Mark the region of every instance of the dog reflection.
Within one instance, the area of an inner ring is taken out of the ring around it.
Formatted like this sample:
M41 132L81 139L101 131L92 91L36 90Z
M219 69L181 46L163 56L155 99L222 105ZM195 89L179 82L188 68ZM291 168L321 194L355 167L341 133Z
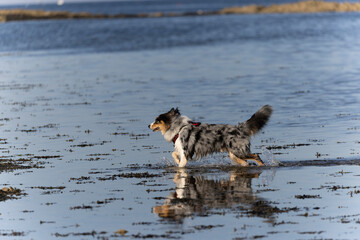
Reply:
M210 180L200 176L192 176L187 173L185 169L180 169L174 176L174 181L176 185L176 191L170 194L166 199L163 205L154 207L152 211L162 218L177 220L181 220L186 217L191 216L195 213L201 215L209 214L211 209L223 209L235 207L240 209L245 208L248 213L262 217L261 211L257 208L268 207L264 201L256 196L256 194L252 192L251 183L253 178L258 178L261 173L261 169L257 169L255 173L248 172L249 170L239 170L231 172L230 175L229 180Z

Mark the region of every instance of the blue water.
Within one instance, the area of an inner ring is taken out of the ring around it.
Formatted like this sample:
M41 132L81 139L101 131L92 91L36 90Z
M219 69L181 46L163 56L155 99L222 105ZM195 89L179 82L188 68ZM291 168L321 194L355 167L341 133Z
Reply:
M225 7L247 5L251 4L268 5L272 4L298 2L295 0L270 0L272 1L264 0L229 0L225 1L217 0L179 0L175 1L161 0L130 0L126 1L102 1L90 3L68 3L66 0L64 5L59 6L55 4L32 4L8 6L0 6L0 8L16 8L39 9L54 11L63 11L82 12L114 14L123 13L137 13L166 12L195 12L199 10L208 11L212 11L221 9Z
M129 231L124 238L160 237L165 236L188 239L234 238L293 239L336 238L357 239L359 226L358 189L359 167L345 164L360 159L360 78L359 13L323 13L309 14L236 15L142 19L64 20L12 22L0 24L0 129L1 159L27 159L45 168L0 173L0 187L17 187L29 195L0 203L0 235L13 239L50 239L55 238L88 239L93 231L94 238L118 239L114 232L121 228ZM165 141L160 134L151 132L147 127L157 115L174 107L179 107L181 112L197 121L212 123L234 123L246 120L265 103L274 106L274 113L268 124L252 141L252 151L258 153L267 164L281 162L300 167L245 169L229 169L232 163L226 155L220 154L190 163L187 170L182 171L175 168L170 156L174 145ZM138 1L117 3L48 5L29 5L28 8L60 9L108 13L150 11L191 11L201 9L215 9L246 2L205 2ZM295 211L277 213L269 217L248 213L258 200L281 209L298 207ZM157 214L153 208L163 206L189 214L177 216L180 221L172 221ZM304 159L308 165L313 160L343 161L345 165L335 166L321 165L306 168L301 164ZM135 173L154 173L153 177L125 178L119 174ZM299 199L294 197L307 193L315 199ZM181 193L194 193L198 193L181 200ZM34 156L59 156L40 160ZM182 180L191 180L191 184L181 184ZM208 186L217 187L215 193ZM52 187L64 186L61 190ZM10 236L17 231L19 236ZM38 187L49 187L45 191Z
M262 43L273 42L278 43L302 40L304 45L315 41L322 41L326 44L354 44L358 45L359 34L358 30L360 13L323 13L321 14L280 14L258 15L221 16L164 18L156 19L72 20L13 22L2 24L0 30L0 52L52 50L57 51L80 52L104 52L127 51L140 51L146 49L159 49L176 47L234 43L241 44L249 42L257 42ZM68 11L78 12L83 11L105 13L132 13L137 12L172 11L179 6L181 12L194 11L200 9L211 10L220 9L227 6L242 5L252 3L264 4L264 1L247 2L241 1L212 1L208 2L196 1L181 1L177 3L170 1L134 1L130 2L71 4L66 4L62 6L50 5L29 5L28 8L37 9L56 10L62 8ZM266 1L267 4L281 2L279 1Z
M317 14L278 14L203 16L144 19L51 20L45 21L8 22L0 25L0 55L4 63L21 61L17 69L3 65L3 73L22 72L35 61L41 66L46 61L48 66L32 67L29 74L54 69L54 79L82 70L79 79L86 78L89 72L95 71L100 80L111 72L114 76L129 79L129 85L120 87L135 89L147 100L136 99L137 104L131 104L124 111L136 111L136 119L146 119L137 131L144 132L149 121L162 111L177 105L189 116L215 122L231 122L243 120L265 103L275 106L275 113L265 139L255 139L254 147L259 152L272 145L311 144L305 151L303 147L277 152L279 160L295 160L354 158L358 156L358 141L359 65L360 13L321 13ZM218 9L228 6L250 3L241 1L222 2L218 1L181 1L176 3L168 1L127 1L97 3L54 5L29 5L23 7L53 10L61 8L71 11L82 11L110 13L119 12L139 12L140 6L147 11L173 11L178 8L182 11L193 11L211 8ZM137 111L150 103L149 113ZM53 59L68 63L58 68ZM98 101L109 101L100 92ZM125 100L134 103L134 93ZM247 113L231 115L234 109ZM113 84L110 93L120 85ZM7 82L9 78L3 75L1 80ZM156 144L163 144L159 137ZM96 100L86 99L91 102Z
M73 3L65 1L64 5L59 6L55 4L35 4L31 3L24 5L20 5L0 6L0 8L16 8L39 9L54 11L62 11L83 12L112 14L125 13L137 13L166 12L195 12L199 10L208 11L212 11L221 9L225 7L249 5L251 4L264 5L298 2L298 0L228 0L224 1L220 0L178 0L174 1L162 0L122 0L118 1L102 1L86 3ZM335 2L358 2L355 0L338 0Z

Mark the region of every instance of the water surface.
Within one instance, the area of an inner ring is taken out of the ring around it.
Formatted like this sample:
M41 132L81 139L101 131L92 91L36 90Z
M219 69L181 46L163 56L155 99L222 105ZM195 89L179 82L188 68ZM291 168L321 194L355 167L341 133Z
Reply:
M181 238L190 239L207 237L289 239L337 238L356 239L359 221L358 197L359 133L359 72L358 13L347 14L210 16L206 17L135 20L41 21L5 23L0 27L0 101L1 161L20 163L32 168L0 172L1 187L15 187L28 195L0 203L1 236L8 239L91 238L120 238L115 232L124 228L126 238ZM252 151L260 154L268 164L280 162L280 167L251 168L245 169L234 166L226 155L218 154L199 161L191 162L186 170L179 171L171 161L172 144L165 142L160 134L150 132L147 127L157 115L174 107L179 107L181 112L196 121L212 123L234 123L246 120L264 104L271 104L275 110L267 127L252 140Z

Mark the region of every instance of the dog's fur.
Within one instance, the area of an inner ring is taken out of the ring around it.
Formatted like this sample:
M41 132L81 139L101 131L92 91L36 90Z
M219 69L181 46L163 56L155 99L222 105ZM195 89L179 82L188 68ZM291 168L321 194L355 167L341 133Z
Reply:
M231 159L243 166L248 166L247 160L253 160L259 165L265 165L257 154L252 154L250 150L250 137L258 132L266 124L270 117L272 112L272 106L266 105L260 109L248 120L237 125L219 124L194 124L188 117L181 115L178 109L173 108L168 112L160 115L148 127L154 131L160 131L166 140L170 142L174 140L175 150L172 154L172 156L179 167L185 167L188 161L194 157L197 159L216 152L228 152Z

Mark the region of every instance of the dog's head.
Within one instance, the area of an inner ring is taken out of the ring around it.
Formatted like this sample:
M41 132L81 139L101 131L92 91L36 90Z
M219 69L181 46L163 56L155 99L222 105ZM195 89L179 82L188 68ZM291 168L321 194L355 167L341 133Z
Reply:
M162 131L160 132L164 135L166 131L170 129L171 124L175 118L177 118L180 114L180 113L177 107L175 110L173 107L171 110L165 113L161 114L157 117L156 117L154 122L149 125L148 127L155 132L156 131Z

